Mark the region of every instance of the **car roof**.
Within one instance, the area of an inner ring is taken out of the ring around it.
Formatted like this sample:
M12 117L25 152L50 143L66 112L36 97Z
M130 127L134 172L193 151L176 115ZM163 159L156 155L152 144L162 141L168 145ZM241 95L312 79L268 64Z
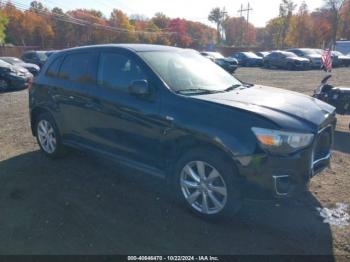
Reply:
M134 52L139 52L160 51L178 51L183 50L183 49L175 47L159 45L143 44L104 44L102 45L95 45L78 47L62 50L62 52L66 52L84 50L91 49L112 48L127 49Z

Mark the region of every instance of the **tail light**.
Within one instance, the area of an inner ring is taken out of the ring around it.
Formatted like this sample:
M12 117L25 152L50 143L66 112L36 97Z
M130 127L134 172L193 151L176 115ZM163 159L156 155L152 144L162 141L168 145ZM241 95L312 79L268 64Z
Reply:
M32 89L33 84L33 80L31 77L28 81L28 91L29 93Z

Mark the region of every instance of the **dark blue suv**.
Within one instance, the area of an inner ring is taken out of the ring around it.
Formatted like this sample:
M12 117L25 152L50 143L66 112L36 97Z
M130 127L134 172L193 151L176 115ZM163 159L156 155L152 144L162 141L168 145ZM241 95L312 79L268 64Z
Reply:
M319 100L300 94L275 88L243 83L209 60L194 51L162 46L130 45L107 45L83 47L65 50L53 54L35 81L30 92L30 113L32 130L37 139L43 153L50 157L61 157L69 146L106 157L122 164L168 180L179 199L198 215L211 218L234 214L245 197L264 199L289 197L306 190L310 179L329 165L335 120L335 108Z

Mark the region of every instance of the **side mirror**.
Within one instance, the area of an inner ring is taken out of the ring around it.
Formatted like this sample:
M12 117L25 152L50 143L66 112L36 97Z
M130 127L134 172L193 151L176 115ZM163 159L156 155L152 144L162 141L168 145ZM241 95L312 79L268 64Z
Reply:
M137 81L133 81L129 87L129 93L136 96L140 97L144 97L149 95L150 93L150 89L147 80L135 80Z

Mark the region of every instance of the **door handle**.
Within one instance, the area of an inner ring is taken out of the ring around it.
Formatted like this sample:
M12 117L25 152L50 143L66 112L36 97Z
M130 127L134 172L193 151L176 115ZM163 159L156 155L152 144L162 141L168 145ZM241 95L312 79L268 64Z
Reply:
M168 134L170 130L171 131L173 128L174 124L173 121L174 123L174 118L170 116L166 116L165 118L166 120L169 124L169 126L165 127L162 132L162 136L163 134L164 136Z
M167 121L172 122L174 121L174 118L170 116L167 116L165 117Z

